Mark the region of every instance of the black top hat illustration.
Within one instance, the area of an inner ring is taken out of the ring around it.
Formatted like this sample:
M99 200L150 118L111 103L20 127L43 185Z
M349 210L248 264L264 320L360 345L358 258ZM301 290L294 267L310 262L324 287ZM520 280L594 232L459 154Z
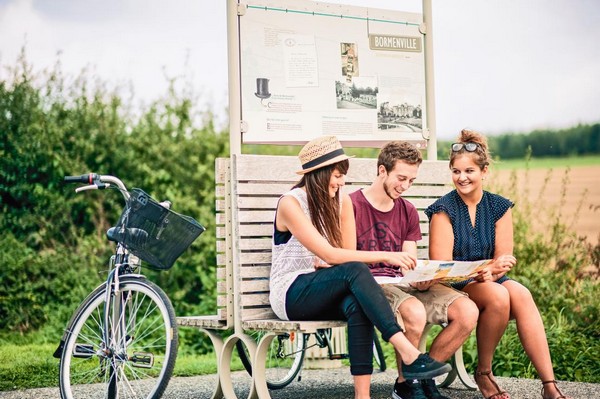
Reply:
M269 90L268 85L269 79L265 78L257 78L256 81L257 87L257 91L255 94L258 98L265 99L270 97L272 93L269 93Z

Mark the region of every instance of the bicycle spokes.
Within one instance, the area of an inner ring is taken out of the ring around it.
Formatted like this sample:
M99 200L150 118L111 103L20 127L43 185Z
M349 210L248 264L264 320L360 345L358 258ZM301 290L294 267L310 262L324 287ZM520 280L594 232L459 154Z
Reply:
M95 399L116 398L131 398L158 399L164 390L174 366L177 342L174 314L165 306L166 297L157 292L154 284L140 278L126 277L120 281L120 288L106 305L107 296L103 290L99 290L84 305L67 336L61 361L60 385L63 399L91 398Z

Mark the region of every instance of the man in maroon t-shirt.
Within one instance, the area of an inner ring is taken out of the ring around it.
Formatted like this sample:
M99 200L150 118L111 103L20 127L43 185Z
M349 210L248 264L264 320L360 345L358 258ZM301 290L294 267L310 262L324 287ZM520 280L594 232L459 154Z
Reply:
M416 207L400 196L414 183L422 158L420 152L415 146L406 142L392 141L382 148L378 158L377 175L370 187L349 194L353 203L356 222L357 250L395 251L405 253L408 263L415 267L417 255L417 241L422 238L419 223L419 218ZM429 281L411 284L383 284L382 287L407 337L414 346L418 345L426 323L441 325L445 327L434 340L430 349L430 356L439 362L445 362L458 350L476 325L478 314L477 306L463 293L435 281ZM396 353L399 375L395 383L392 395L396 399L419 397L442 399L447 398L440 394L433 380L411 381L405 380L401 373L401 357ZM402 276L402 270L389 264L378 263L369 265L374 276Z

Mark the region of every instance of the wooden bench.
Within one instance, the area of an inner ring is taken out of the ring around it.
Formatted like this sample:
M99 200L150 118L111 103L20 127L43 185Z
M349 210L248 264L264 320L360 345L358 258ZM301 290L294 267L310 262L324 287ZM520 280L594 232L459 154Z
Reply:
M238 340L242 340L252 357L252 384L249 398L270 398L265 375L265 364L268 347L277 333L294 331L313 334L317 329L346 326L344 321L285 321L277 318L270 307L269 298L269 283L273 222L278 198L300 179L295 172L300 168L297 156L233 155L231 159L218 159L216 163L217 223L217 315L178 317L178 325L197 327L209 336L216 352L219 381L212 398L236 398L233 388L230 365L232 353ZM426 207L451 189L447 161L424 161L414 185L403 195L418 208L423 238L418 244L418 258L428 258L428 223L424 211ZM346 178L346 192L351 192L370 184L377 171L375 159L351 159L349 172ZM461 349L456 354L453 361L454 368L443 383L448 386L458 375L468 388L475 386L464 369ZM268 332L257 342L246 333L252 329ZM226 330L233 332L230 336L223 340L221 333ZM420 345L423 351L425 339Z

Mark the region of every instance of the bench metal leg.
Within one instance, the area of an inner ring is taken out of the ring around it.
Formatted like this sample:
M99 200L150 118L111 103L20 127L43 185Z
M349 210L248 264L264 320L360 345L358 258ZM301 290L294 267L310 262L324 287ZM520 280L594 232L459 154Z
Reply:
M246 347L252 359L254 359L256 351L257 351L254 339L246 334L242 333L235 333L225 340L219 361L219 376L221 388L225 398L228 399L233 399L237 397L233 388L233 384L231 374L231 362L232 354L238 340L242 340ZM259 396L255 387L254 381L256 373L255 364L252 364L253 373L252 381L249 394L247 399L260 399L264 398L271 399L267 389L267 396ZM265 381L265 389L266 387L266 379Z
M200 328L199 330L207 334L211 341L215 351L217 368L217 376L221 375L220 370L220 359L222 355L223 347L223 340L221 335L212 330ZM220 380L220 376L217 379L217 385L214 390L211 399L220 399L224 397Z
M278 335L272 332L269 332L261 337L256 350L253 360L253 385L258 393L258 397L262 399L271 399L270 394L268 390L266 378L266 365L267 357L270 345L273 339Z
M452 372L457 373L459 378L463 384L470 390L477 390L478 388L476 384L471 377L467 371L464 364L463 357L463 350L462 345L455 353L453 357L452 364L453 368Z

